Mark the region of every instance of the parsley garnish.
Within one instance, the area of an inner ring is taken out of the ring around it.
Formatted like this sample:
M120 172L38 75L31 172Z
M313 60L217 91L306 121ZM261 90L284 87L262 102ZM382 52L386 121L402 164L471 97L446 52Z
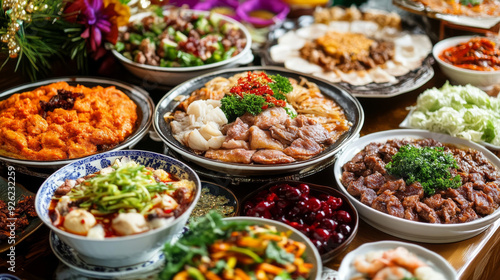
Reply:
M436 189L457 188L461 186L461 179L460 175L452 176L450 168L458 168L457 162L450 153L445 153L443 147L417 147L410 145L405 145L392 157L392 161L386 165L386 169L390 174L399 176L404 178L406 183L410 184L414 182L420 182L426 194L431 195L435 193Z

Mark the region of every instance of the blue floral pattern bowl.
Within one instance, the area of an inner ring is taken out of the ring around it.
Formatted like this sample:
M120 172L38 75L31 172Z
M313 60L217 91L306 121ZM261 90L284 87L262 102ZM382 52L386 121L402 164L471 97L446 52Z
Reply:
M146 261L159 251L166 242L174 238L181 233L191 213L200 198L201 183L199 177L189 166L175 159L162 154L147 151L129 150L121 150L102 153L73 162L63 167L47 178L38 191L35 202L36 212L43 222L57 235L59 239L78 252L80 257L90 264L112 267L136 264ZM123 157L127 157L147 167L160 168L170 173L179 179L185 179L193 181L196 185L195 196L187 210L168 226L155 229L142 233L134 235L96 240L69 233L54 226L50 219L48 210L54 191L67 179L76 179L96 172L110 165L114 160Z

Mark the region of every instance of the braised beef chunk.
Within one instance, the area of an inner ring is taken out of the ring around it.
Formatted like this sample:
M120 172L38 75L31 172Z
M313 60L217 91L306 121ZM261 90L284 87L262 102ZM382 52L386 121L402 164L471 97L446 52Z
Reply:
M412 140L408 139L396 139L381 143L370 143L361 151L356 154L351 161L345 163L343 167L342 182L349 193L357 198L363 203L379 211L410 220L431 223L462 223L474 220L490 214L497 210L500 204L500 179L499 172L487 159L482 153L474 150L462 150L455 147L445 145L433 139ZM408 185L402 178L394 177L386 171L385 166L392 158L403 145L411 144L418 147L444 147L444 151L453 155L457 162L459 168L450 170L453 176L457 175L461 177L462 185L456 189L449 188L444 190L438 188L433 195L425 194L422 185L418 182L414 182Z

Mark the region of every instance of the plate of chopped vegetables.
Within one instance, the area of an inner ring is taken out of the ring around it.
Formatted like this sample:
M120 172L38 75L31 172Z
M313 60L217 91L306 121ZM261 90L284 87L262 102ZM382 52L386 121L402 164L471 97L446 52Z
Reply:
M500 199L499 173L500 161L494 154L479 144L445 134L415 129L399 129L373 133L362 137L349 144L342 153L338 155L334 168L334 175L339 188L355 206L363 220L383 232L408 240L431 243L444 243L460 241L473 237L485 230L500 217L500 210L497 203Z
M250 34L244 26L236 20L220 14L174 7L164 10L160 9L154 12L146 12L133 15L130 19L128 26L120 31L118 41L112 51L116 58L133 74L148 81L168 85L176 85L186 80L220 68L234 67L250 63L253 59L251 48L252 39Z
M313 77L279 67L246 67L214 72L185 82L172 90L160 100L156 108L154 128L164 143L184 159L211 170L237 176L253 176L287 174L311 169L320 164L330 161L335 153L358 136L364 120L364 114L358 101L347 92L329 83Z
M500 103L498 99L490 96L480 89L470 85L461 86L457 85L452 85L448 82L440 88L434 88L424 91L417 99L416 105L412 107L409 113L400 125L400 127L407 128L424 129L435 132L448 134L460 138L476 142L492 150L500 150L500 115L499 113Z
M212 212L190 224L187 232L175 242L167 243L164 248L165 266L159 274L159 279L253 279L307 279L312 280L321 279L322 264L319 254L310 241L298 231L280 222L252 217L240 217L224 218L216 213Z

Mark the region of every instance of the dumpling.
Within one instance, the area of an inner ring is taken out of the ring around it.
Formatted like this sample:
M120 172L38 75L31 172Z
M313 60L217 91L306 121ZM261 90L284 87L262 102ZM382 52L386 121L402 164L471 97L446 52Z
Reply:
M96 225L96 220L94 216L89 212L83 209L76 209L69 212L65 217L63 225L65 229L69 232L76 234L83 235L87 235L89 230Z
M145 219L144 216L138 213L120 213L112 222L112 229L120 235L129 235L147 231L149 228Z

